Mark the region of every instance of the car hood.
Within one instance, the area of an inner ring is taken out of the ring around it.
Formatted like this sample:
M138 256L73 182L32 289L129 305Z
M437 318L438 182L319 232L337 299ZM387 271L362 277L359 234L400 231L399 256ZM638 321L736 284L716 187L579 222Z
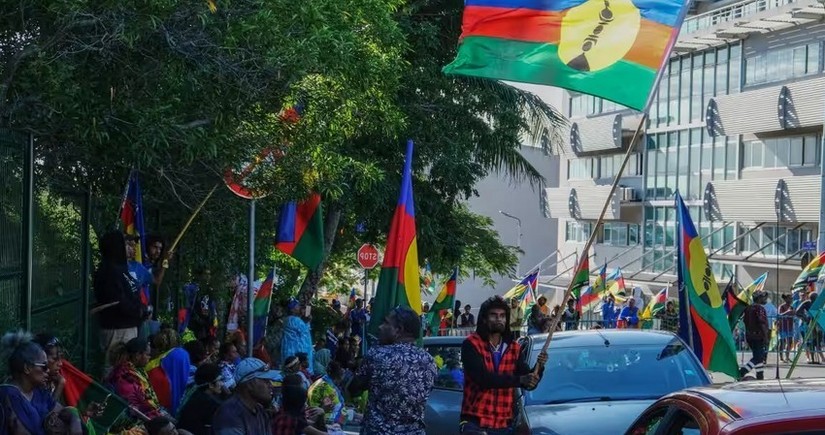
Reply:
M533 435L590 435L619 434L624 433L633 422L655 400L624 400L621 401L587 402L564 404L542 405L533 405L525 407Z

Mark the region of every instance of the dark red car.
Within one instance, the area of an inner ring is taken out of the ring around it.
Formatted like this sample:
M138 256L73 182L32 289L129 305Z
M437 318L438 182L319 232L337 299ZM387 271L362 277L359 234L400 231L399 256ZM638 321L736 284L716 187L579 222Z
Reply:
M716 387L703 387L687 389L662 397L642 413L629 428L625 435L669 435L673 434L720 435L735 434L739 435L798 434L825 434L825 379L798 379L792 380L747 381Z

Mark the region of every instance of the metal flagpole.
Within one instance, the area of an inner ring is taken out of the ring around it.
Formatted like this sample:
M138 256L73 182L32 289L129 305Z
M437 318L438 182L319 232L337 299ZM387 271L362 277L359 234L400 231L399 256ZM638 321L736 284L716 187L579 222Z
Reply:
M254 306L254 287L255 265L255 218L256 202L254 199L250 201L249 218L249 258L248 281L247 295L248 299L247 304L247 357L251 357L253 352L254 346L252 334L254 326L254 320L253 316Z

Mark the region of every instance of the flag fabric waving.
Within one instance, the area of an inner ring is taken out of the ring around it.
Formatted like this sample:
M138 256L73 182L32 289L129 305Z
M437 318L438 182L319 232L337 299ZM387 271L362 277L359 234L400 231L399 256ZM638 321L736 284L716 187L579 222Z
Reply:
M447 282L445 282L441 290L438 294L433 303L428 314L431 335L438 335L438 331L440 324L438 317L437 319L438 313L442 310L452 310L455 300L457 285L457 268L456 268Z
M311 195L309 199L300 203L292 202L286 204L282 207L279 218L277 238L275 245L277 249L294 258L310 269L314 270L323 262L324 245L323 222L321 199L320 195L316 193Z
M680 336L692 346L694 352L708 370L725 373L737 379L739 378L739 368L737 363L734 341L721 293L699 236L681 196L678 191L675 195L675 205L678 225L677 230L677 271L679 287Z
M143 254L145 251L145 232L142 201L142 193L140 187L138 176L138 171L132 170L130 174L126 192L121 205L120 218L123 230L126 234L139 237L140 238L135 248L135 261L142 264L143 262Z
M810 285L816 282L819 274L823 267L822 267L825 262L825 252L822 252L807 265L800 274L792 285L792 291L794 293L808 289Z
M610 1L562 0L466 0L458 52L455 60L443 69L445 73L554 86L601 97L637 110L642 110L655 83L658 71L666 59L677 36L689 2L685 0L626 0Z
M667 288L664 288L654 296L639 317L644 320L648 320L652 319L655 315L664 309L667 302Z
M526 293L536 290L539 270L537 269L527 275L515 286L506 292L502 297L506 300L515 298L519 300L524 300Z
M93 402L101 405L105 404L102 415L90 419L96 433L106 434L115 423L124 416L129 407L127 402L119 396L113 393L95 381L89 376L75 367L67 360L62 360L61 373L65 381L63 393L65 405L84 410Z
M408 139L400 195L390 227L385 253L376 291L370 325L370 333L377 335L378 327L390 311L397 306L405 306L420 314L422 308L421 304L420 283L416 234L416 227L412 183L412 173L413 141Z
M765 285L768 274L768 272L765 272L757 278L749 285L739 293L738 298L750 304L753 300L753 296L754 292L763 290Z
M606 260L604 264L599 271L598 275L595 280L592 286L593 288L593 292L599 297L606 291L607 287L607 265Z
M578 312L581 312L583 307L582 298L582 291L590 286L589 277L589 258L585 256L584 260L580 265L573 278L572 293L576 301L576 308Z
M255 293L253 304L253 333L250 339L252 343L256 345L266 334L266 330L270 308L271 301L274 284L275 270L273 269L262 283Z
M626 284L621 269L617 267L611 275L607 277L605 282L609 293L613 295L617 303L625 303L628 298L627 297Z
M732 331L734 330L739 320L742 316L749 303L737 295L736 288L737 287L733 276L727 285L723 293L723 300L726 313L727 312L729 324Z

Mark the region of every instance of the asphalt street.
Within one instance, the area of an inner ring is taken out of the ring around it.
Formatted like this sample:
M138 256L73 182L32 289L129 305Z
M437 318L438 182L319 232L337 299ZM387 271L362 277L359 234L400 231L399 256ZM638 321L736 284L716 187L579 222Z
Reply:
M821 365L806 364L804 353L793 372L792 378L816 378L818 377L825 378L825 364ZM768 363L765 372L765 379L776 379L777 355L774 353L770 353L768 359ZM714 383L725 383L730 382L734 379L726 375L719 373L712 373ZM783 379L786 377L790 367L790 363L779 362L779 377ZM750 352L740 352L737 360L741 365L749 360L751 356ZM749 376L754 376L753 371Z

